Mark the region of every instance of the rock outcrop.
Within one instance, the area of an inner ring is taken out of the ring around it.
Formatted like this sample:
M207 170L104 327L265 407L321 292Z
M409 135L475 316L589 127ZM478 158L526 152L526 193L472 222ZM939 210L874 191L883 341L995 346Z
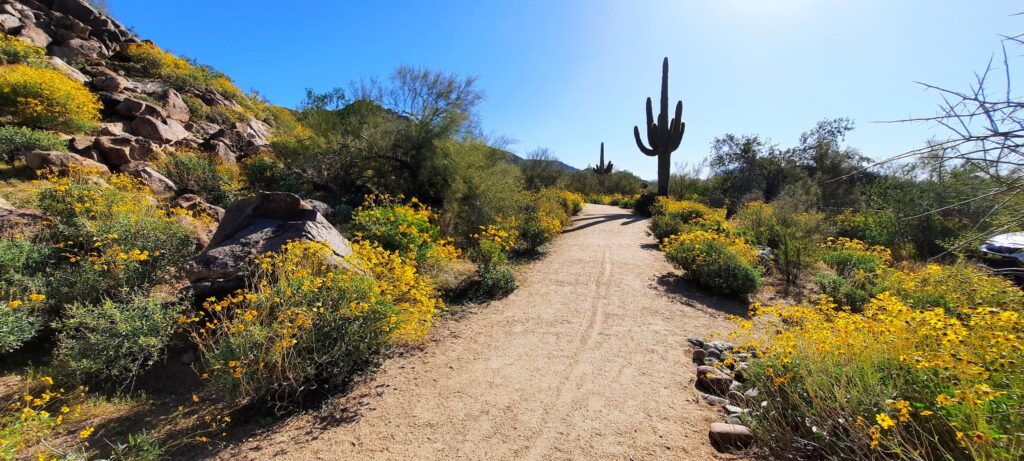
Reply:
M228 208L210 242L200 255L191 262L186 269L186 276L192 284L196 296L201 299L211 296L221 295L243 287L245 272L252 258L260 254L278 250L287 242L295 239L324 242L333 249L332 263L346 265L344 258L352 252L349 242L319 213L310 205L294 194L279 192L264 192L255 196L237 201Z

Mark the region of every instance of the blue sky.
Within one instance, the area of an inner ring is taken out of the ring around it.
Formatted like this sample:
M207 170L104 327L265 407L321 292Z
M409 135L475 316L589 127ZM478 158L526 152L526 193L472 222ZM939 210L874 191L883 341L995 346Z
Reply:
M843 116L854 118L858 128L847 141L876 159L910 149L943 132L929 126L871 122L934 114L940 95L922 89L915 80L963 90L999 49L998 34L1017 34L1024 28L1024 17L1010 15L1024 10L1018 1L910 0L748 0L683 1L669 0L364 1L196 0L155 1L109 0L110 11L123 23L168 50L197 59L230 75L244 89L257 89L274 103L294 108L308 87L323 91L365 77L386 77L396 65L407 64L476 76L488 99L479 107L484 131L517 139L511 150L522 154L544 145L564 161L578 167L596 162L599 142L605 142L607 159L646 178L655 178L656 161L639 153L632 138L632 126L644 122L644 99L658 92L662 56L671 59L670 98L683 100L687 132L672 160L697 163L707 156L711 139L727 132L759 134L787 146L820 119Z

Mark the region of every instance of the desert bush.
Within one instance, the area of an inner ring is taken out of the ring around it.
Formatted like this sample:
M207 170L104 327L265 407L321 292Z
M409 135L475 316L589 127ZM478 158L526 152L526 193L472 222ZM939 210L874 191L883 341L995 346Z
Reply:
M477 296L482 299L500 299L514 292L517 287L517 283L515 275L508 263L505 263L482 266L478 272L479 280L479 284L477 288Z
M12 163L26 153L35 150L62 151L67 150L67 143L56 133L17 126L2 126L0 130L0 157L5 158L8 163Z
M43 325L47 315L45 302L46 282L45 275L53 255L49 246L22 240L0 240L0 310L4 313L0 317L0 354L14 351L35 335Z
M87 132L96 127L99 120L100 103L97 97L80 83L55 70L33 67L22 64L0 66L0 118L6 122L40 128L74 132Z
M58 326L59 331L56 363L59 369L78 382L95 382L114 383L122 388L131 387L134 379L160 359L176 327L178 318L185 305L178 302L166 302L150 297L134 297L127 300L117 302L107 299L94 303L75 303L66 307Z
M359 241L363 239L379 244L388 251L396 252L407 258L414 260L422 269L426 265L444 264L458 258L458 251L452 244L450 239L441 237L439 228L435 223L437 218L431 209L413 197L408 204L402 203L402 198L382 195L373 195L367 197L363 205L353 213L350 229Z
M200 348L213 389L231 399L258 398L288 405L315 386L341 386L358 370L370 364L389 344L422 341L441 305L428 281L418 273L412 261L367 242L356 242L346 265L330 261L331 249L323 243L295 241L285 245L278 253L264 255L257 260L255 274L249 289L220 300L208 300L204 305L205 315L181 319Z
M184 59L173 55L162 50L151 42L130 43L124 52L132 63L137 63L144 77L158 78L181 90L200 89L211 85L215 76L209 68L195 65Z
M822 246L821 260L839 275L845 278L862 277L866 274L874 274L881 268L888 265L892 260L890 251L884 247L875 245L869 245L859 240L844 238L835 238L829 237Z
M726 233L730 232L730 226L725 219L726 210L713 208L703 204L686 200L677 200L665 197L659 197L652 208L653 216L649 224L652 235L660 241L680 233L697 230L720 233Z
M281 191L295 193L305 196L307 191L308 187L301 175L288 169L278 160L269 154L261 154L249 158L240 163L247 187L253 191Z
M180 193L192 193L202 197L212 204L224 207L236 198L241 188L241 173L237 165L223 162L214 156L206 153L185 151L163 157L157 164L157 169L177 186Z
M43 60L46 55L46 50L42 48L4 33L0 33L0 64L18 64L39 65Z
M833 274L821 273L814 276L813 280L818 289L821 294L828 296L839 306L850 310L854 312L861 312L864 305L870 300L872 293L875 292L874 285L867 280L850 280Z
M574 207L563 193L553 189L545 189L533 195L522 216L519 231L520 239L527 251L534 251L549 242L567 226L571 224L571 218Z
M93 303L105 298L119 301L147 292L155 285L174 280L183 264L196 254L196 246L193 231L181 216L161 208L151 196L148 188L127 175L113 175L104 183L85 175L73 175L68 177L52 179L53 187L42 192L39 199L40 208L57 222L53 237L62 262L54 265L48 275L48 294L57 304Z
M668 238L661 244L661 249L665 254L667 259L676 267L685 271L684 277L691 279L716 293L727 295L744 296L757 290L761 282L760 274L755 265L757 258L757 250L741 239L735 239L709 232L699 231L678 234Z
M639 195L606 194L605 194L590 194L585 196L585 202L590 203L615 206L630 209L634 208L635 203L639 196Z
M983 306L1004 310L1021 310L1024 306L1024 292L1007 278L991 275L981 269L963 263L952 265L928 264L922 268L896 269L887 267L880 270L876 286L876 292L891 292L912 308L922 310L937 308L943 308L947 315L960 317L964 314L959 310L964 306Z
M867 303L862 314L837 307L827 296L804 306L751 306L753 320L740 322L739 336L762 357L743 373L747 384L760 390L757 404L747 416L762 446L773 457L839 459L1019 459L1023 454L1020 386L1024 385L1022 369L1015 364L1024 359L1024 321L1019 310L978 305L959 305L956 317L939 308L915 309L892 293L882 293Z
M646 217L651 217L654 211L654 207L657 202L658 196L652 192L647 192L641 194L634 202L633 210L636 213Z
M449 141L438 142L438 151L449 160L445 162L451 165L452 181L445 195L441 224L444 231L460 240L464 244L469 243L471 235L477 232L483 226L491 225L501 218L521 215L528 202L528 195L524 190L524 183L520 169L504 160L500 154L482 143Z

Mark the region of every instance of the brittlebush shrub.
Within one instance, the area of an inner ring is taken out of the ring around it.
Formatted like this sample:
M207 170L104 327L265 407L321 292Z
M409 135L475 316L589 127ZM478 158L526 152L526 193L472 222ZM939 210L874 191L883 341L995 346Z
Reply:
M55 70L17 64L0 66L0 121L39 128L50 129L77 133L90 131L96 127L100 119L99 112L101 105L97 97L80 83Z
M616 206L629 209L633 209L637 199L641 196L637 195L626 195L615 193L617 194L593 194L585 196L585 202L588 203Z
M180 193L192 193L200 196L210 203L222 207L227 205L236 199L242 186L242 174L237 164L223 162L219 158L206 153L185 151L167 156L157 163L157 169L177 186Z
M165 347L176 327L178 317L184 306L178 302L163 302L159 299L150 297L136 297L122 302L115 302L107 299L94 303L77 303L67 306L59 323L58 347L55 363L60 370L79 382L94 382L117 383L118 387L130 387L133 379L162 358Z
M188 327L194 340L199 345L207 372L205 377L216 391L230 399L257 399L270 401L286 407L315 386L337 387L345 384L355 372L373 363L390 344L423 341L441 305L428 280L418 272L412 261L367 242L353 244L353 254L345 262L333 261L331 249L323 243L293 240L275 254L267 254L257 259L254 277L248 289L220 300L208 299L200 316L180 318L179 322Z
M661 249L669 261L678 268L685 271L684 276L718 294L737 296L744 296L755 291L760 287L761 281L759 270L755 266L757 259L757 250L741 239L728 237L718 234L700 230L692 232L681 233L666 239L661 245Z
M826 297L805 305L751 306L751 321L740 321L738 333L745 346L756 350L761 358L743 373L747 384L760 391L746 418L758 436L759 445L774 457L809 459L980 459L1017 460L1024 456L1024 410L1020 390L1024 384L1024 323L1019 304L1011 308L980 304L956 304L954 316L941 307L914 308L897 295L885 292L869 301L861 314L843 309Z
M840 276L847 278L863 277L875 273L892 262L891 252L885 247L874 245L869 245L859 240L844 238L830 238L826 240L822 247L821 261L831 268Z
M382 195L367 196L364 203L353 215L350 228L357 240L368 240L377 243L387 250L399 253L404 257L414 260L421 268L442 265L455 259L459 253L448 238L441 238L436 216L431 209L414 198L407 204L402 202L402 198Z
M23 240L0 240L0 354L14 351L36 335L43 325L46 314L45 310L46 272L53 257L52 250L47 246Z
M525 208L520 224L519 233L521 241L527 251L533 251L548 243L566 227L572 223L571 217L575 213L577 201L582 208L582 197L577 194L551 189L544 189L533 195Z
M703 204L686 200L677 200L666 197L659 197L652 208L653 215L649 224L652 235L660 241L683 232L698 230L720 233L727 233L731 230L725 219L727 210L714 208Z
M471 236L477 240L476 247L472 254L478 265L479 286L477 295L481 298L486 299L500 298L512 293L517 287L515 275L510 266L508 260L510 252L516 247L518 240L518 232L516 223L514 219L501 218L494 224L481 227L481 231Z
M89 178L87 174L52 179L53 187L42 192L39 201L40 208L57 222L53 237L61 261L49 274L48 293L58 304L71 304L77 302L94 303L106 298L117 300L130 298L138 294L145 294L154 286L174 280L183 265L197 253L193 231L186 217L160 207L146 186L126 175L112 175L105 184Z
M879 270L878 279L874 289L878 292L888 291L898 296L912 308L918 309L943 308L948 315L961 316L961 306L984 306L1005 310L1019 310L1024 308L1024 292L1007 278L989 275L978 268L967 264L945 265L929 264L918 270L899 270L887 267Z
M14 37L4 33L0 33L0 64L19 64L40 65L46 55L45 49Z
M25 154L34 150L63 151L67 149L67 141L63 140L58 133L17 126L2 126L0 130L0 157L11 163Z

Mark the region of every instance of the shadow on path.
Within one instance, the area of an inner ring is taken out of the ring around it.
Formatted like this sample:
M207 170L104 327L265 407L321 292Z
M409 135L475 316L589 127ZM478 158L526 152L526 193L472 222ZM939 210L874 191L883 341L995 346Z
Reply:
M643 217L629 213L601 215L590 217L586 217L578 219L574 219L574 223L578 223L584 221L590 221L565 230L563 233L570 233L609 222L622 220L621 225L629 225L643 220Z
M749 304L746 300L710 295L703 291L700 287L676 274L664 274L657 278L657 288L662 290L671 297L680 303L691 307L702 308L727 314L747 318Z

